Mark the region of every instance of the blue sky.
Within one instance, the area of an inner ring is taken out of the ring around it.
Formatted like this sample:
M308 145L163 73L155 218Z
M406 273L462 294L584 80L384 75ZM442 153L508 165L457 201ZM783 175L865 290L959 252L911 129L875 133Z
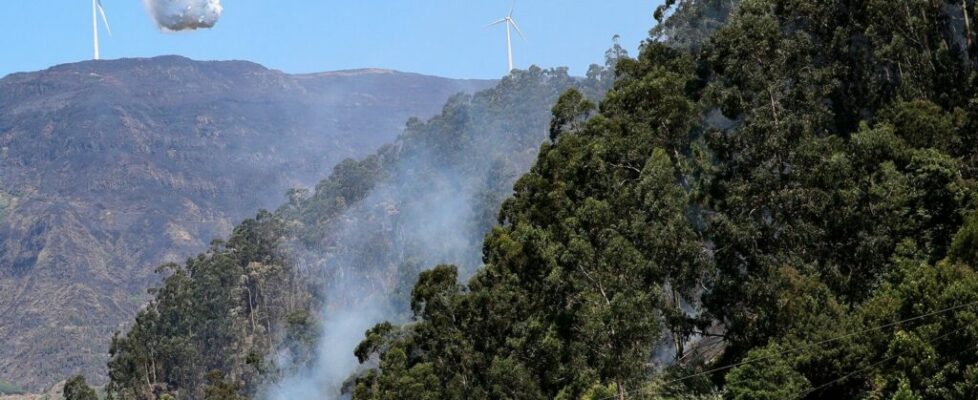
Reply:
M369 67L375 67L459 78L497 78L506 72L505 38L504 27L483 28L489 23L504 16L510 8L509 0L222 0L225 11L214 30L186 33L162 33L153 25L140 0L102 0L112 25L113 37L102 33L102 58L144 57L171 54L206 60L240 59L254 61L279 70L295 73ZM515 65L520 69L533 64L547 67L568 66L573 74L583 74L590 63L600 62L614 34L622 35L622 42L633 54L653 23L651 14L661 0L523 0L516 3L515 18L527 36L527 41L514 40ZM1 0L0 5L0 24L6 32L0 39L0 76L13 72L39 70L58 64L91 58L91 9L89 0Z

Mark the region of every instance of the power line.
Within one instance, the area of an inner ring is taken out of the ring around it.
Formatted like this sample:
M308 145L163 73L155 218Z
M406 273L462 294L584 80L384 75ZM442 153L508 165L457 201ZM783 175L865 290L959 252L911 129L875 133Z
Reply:
M714 373L726 370L791 353L797 351L804 350L830 343L859 335L892 327L898 325L949 312L978 305L978 301L950 307L883 325L858 331L795 348L791 348L771 355L749 359L736 363L714 368L712 369L669 381L665 383L666 385L676 383L697 377Z
M815 392L847 379L851 377L869 370L906 354L914 349L907 349L897 354L886 358L860 369L854 371L841 377L813 388L803 393L799 398L803 398ZM940 340L944 339L968 328L970 325L965 325L953 331L927 341L924 343L931 344ZM978 344L969 349L968 350L978 348Z
M737 363L725 365L664 382L663 386L666 386L693 378L731 369L795 352L808 349L863 334L889 328L902 324L949 312L971 307L978 305L978 301L974 301L969 303L953 306L893 322L879 326L865 329L806 345L785 350L766 356L755 358L745 360ZM614 395L598 399L599 400L609 400L634 391L623 390ZM959 330L964 329L964 327L957 329Z

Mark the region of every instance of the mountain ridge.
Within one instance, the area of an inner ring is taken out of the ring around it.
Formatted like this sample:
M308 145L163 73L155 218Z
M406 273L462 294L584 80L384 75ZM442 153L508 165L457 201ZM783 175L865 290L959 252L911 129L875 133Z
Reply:
M322 77L345 76L378 75L400 75L426 77L463 82L481 82L486 83L499 81L495 79L446 77L437 75L379 67L368 67L306 72L288 72L278 69L268 67L256 62L242 59L214 60L199 60L179 55L161 55L149 57L126 57L114 59L88 60L62 63L41 70L13 72L0 77L0 81L9 78L15 78L22 75L32 75L45 72L55 72L65 69L129 63L148 62L152 63L169 62L177 65L190 63L195 64L234 65L243 68L251 68L274 72L294 77Z
M111 335L145 302L145 290L158 278L151 272L160 263L180 261L204 249L211 238L223 236L234 224L259 209L277 205L288 188L311 185L341 159L365 155L399 134L407 118L437 114L447 98L459 92L472 92L490 85L492 81L457 80L397 72L306 76L288 74L245 61L197 61L177 56L62 64L42 71L11 74L0 80L0 321L0 343L0 377L34 391L80 371L103 371Z

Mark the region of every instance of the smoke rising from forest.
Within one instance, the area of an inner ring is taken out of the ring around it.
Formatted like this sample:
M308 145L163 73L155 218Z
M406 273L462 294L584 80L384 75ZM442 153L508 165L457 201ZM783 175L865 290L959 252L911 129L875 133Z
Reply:
M213 27L219 19L224 9L219 0L143 0L148 11L160 28L169 31L181 31L194 30Z
M307 254L302 261L306 266L329 275L324 292L325 302L322 331L317 348L316 362L311 370L303 370L275 385L268 397L272 400L323 397L338 400L344 382L360 366L352 351L362 339L366 330L383 321L407 322L407 298L412 288L397 284L402 281L413 284L414 279L404 278L405 274L413 275L439 264L459 265L463 275L468 275L478 264L478 247L484 232L470 229L477 190L484 179L481 175L467 176L449 168L421 175L416 172L424 169L424 156L404 159L398 163L392 176L372 191L370 195L338 219L341 225L329 249L320 254Z
M374 366L376 359L361 366L353 353L368 329L385 320L399 325L411 321L410 296L419 274L440 264L457 265L462 284L482 265L481 247L486 233L495 223L501 202L511 194L516 178L528 170L547 134L553 102L566 88L578 86L597 99L605 89L602 83L611 79L575 81L562 69L545 71L538 68L510 76L497 87L472 96L457 96L449 101L442 114L428 121L411 121L397 143L378 152L377 159L383 172L364 197L350 204L322 230L310 235L318 241L314 246L298 245L297 263L311 276L322 276L322 328L311 367L296 366L285 378L265 388L262 398L273 400L300 398L341 399L348 380L362 368ZM372 170L361 161L353 167L337 167L328 181L321 183L312 199L322 197L330 205L335 198L347 198L348 188L362 184L364 170ZM319 216L327 205L311 211L307 203L306 211ZM288 366L290 359L279 359L277 365ZM304 226L319 224L308 220Z

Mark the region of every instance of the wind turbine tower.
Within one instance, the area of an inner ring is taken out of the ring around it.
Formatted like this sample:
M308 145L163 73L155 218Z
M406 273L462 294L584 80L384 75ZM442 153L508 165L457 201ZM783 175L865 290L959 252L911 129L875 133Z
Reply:
M506 23L506 36L508 60L508 67L510 72L514 70L513 55L512 46L511 29L515 29L521 38L525 40L523 33L519 27L513 16L514 9L512 7L509 14L505 17L488 25L487 28L496 25Z
M92 0L92 15L93 37L94 54L93 59L98 61L100 57L99 28L98 19L99 14L100 14L109 35L111 36L111 30L103 7L100 0Z

